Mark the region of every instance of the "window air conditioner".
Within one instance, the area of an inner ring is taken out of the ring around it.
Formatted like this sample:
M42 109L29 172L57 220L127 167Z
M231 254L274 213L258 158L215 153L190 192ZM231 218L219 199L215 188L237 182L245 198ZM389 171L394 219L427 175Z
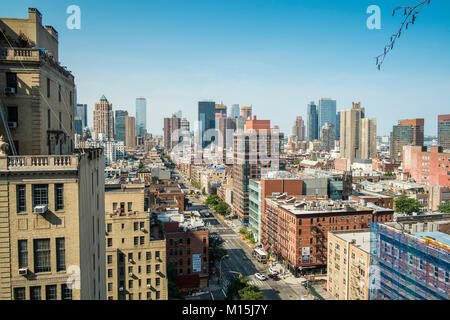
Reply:
M16 89L12 87L6 87L5 86L4 93L9 94L14 94L16 93Z
M40 206L35 206L33 209L33 213L38 214L42 214L47 212L48 210L48 205L38 205Z
M28 273L28 268L20 268L19 271L19 275L27 275Z
M139 229L143 232L145 231L145 228L143 228Z
M132 271L131 273L130 271L129 276L132 277L133 275Z

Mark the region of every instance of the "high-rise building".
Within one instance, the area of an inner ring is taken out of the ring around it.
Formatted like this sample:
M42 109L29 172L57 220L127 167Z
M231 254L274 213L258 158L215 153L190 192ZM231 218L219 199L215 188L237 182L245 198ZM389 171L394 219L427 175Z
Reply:
M334 149L334 147L335 137L333 124L327 122L321 129L320 132L320 139L325 150L325 151L329 152Z
M199 133L202 143L202 148L206 147L211 143L213 138L209 138L215 135L210 131L215 129L215 109L216 105L214 101L199 101L198 104L198 119L200 127L199 129Z
M100 134L104 134L107 140L114 139L114 116L112 108L112 104L108 102L107 98L103 95L100 100L100 101L95 104L94 115L94 131L96 135L94 138L97 140Z
M0 18L0 24L12 44L26 40L28 47L10 47L0 39L0 78L8 81L0 81L0 92L10 91L10 95L5 95L0 103L4 102L9 122L14 116L18 125L10 131L19 157L8 156L5 151L11 142L0 139L1 202L0 219L0 300L72 300L102 300L106 298L105 286L104 187L103 149L80 149L74 154L71 145L74 135L74 115L75 109L73 101L74 76L59 64L58 53L58 34L52 26L42 26L42 15L36 8L28 8L28 19L14 18ZM4 126L9 124L2 124L0 128L2 135Z
M334 129L336 126L336 100L333 100L329 98L322 98L319 100L318 113L318 128L322 128L327 122L333 124Z
M136 121L135 117L131 117L127 115L125 117L125 135L126 133L125 140L125 146L128 148L135 148L136 146Z
M310 102L307 107L307 131L308 141L311 141L319 139L318 120L317 106L316 106L314 102Z
M231 109L231 113L230 115L231 117L237 119L235 118L239 118L240 114L240 108L239 104L233 104Z
M82 122L81 124L83 129L88 126L87 113L87 104L78 104L76 105L75 114L75 120L81 120Z
M408 125L394 125L391 133L390 140L390 156L391 160L398 162L402 161L403 146L410 145L412 141L412 127Z
M236 132L233 137L234 150L233 171L233 210L243 225L248 225L249 215L249 183L250 179L259 179L261 175L273 171L285 170L285 162L280 156L283 151L283 146L284 134L279 132L277 128L270 128L270 120L257 120L256 116L251 120L247 120L245 124L245 131L241 132Z
M168 151L172 150L172 148L178 144L180 136L181 136L180 131L179 133L181 126L181 120L182 119L178 118L174 113L171 118L164 118L164 147L166 151Z
M415 119L403 120L399 121L399 125L407 126L411 126L412 130L412 139L411 144L415 146L423 146L424 142L424 119L422 118L420 118Z
M106 238L106 270L107 278L105 287L108 300L168 300L166 241L164 234L159 232L158 224L152 225L148 210L149 205L147 201L148 193L144 185L134 185L128 189L126 185L121 187L112 186L107 188L105 194Z
M339 141L340 139L340 126L341 116L341 112L339 112L341 111L337 112L336 118L335 135L335 140Z
M114 139L117 141L121 141L125 143L126 141L126 117L128 116L128 112L124 110L116 110L115 113L115 135Z
M376 157L377 153L377 123L375 118L365 118L361 120L360 126L361 130L360 137L360 155L359 155L361 159L372 159Z
M352 109L344 110L341 111L341 118L340 122L341 127L340 134L340 153L341 157L347 159L352 164L355 159L368 159L376 157L376 119L365 119L365 108L361 107L360 103L353 103Z
M147 129L147 103L145 98L141 97L136 99L136 135L140 136L144 136L145 133Z
M292 135L296 137L298 141L303 141L304 139L304 135L305 131L304 122L301 116L297 116L292 129Z
M185 118L182 118L180 121L180 126L181 130L183 130L185 132L189 133L190 131L190 125L189 121Z
M233 136L233 135L236 130L236 119L234 118L227 117L223 117L218 119L218 124L217 128L218 132L218 147L224 149L232 149L233 143L232 144Z
M241 116L246 120L251 120L252 118L252 106L244 106L242 107L241 108Z
M450 114L445 114L447 115L439 115L438 118L438 141L439 145L443 147L444 150L450 150Z

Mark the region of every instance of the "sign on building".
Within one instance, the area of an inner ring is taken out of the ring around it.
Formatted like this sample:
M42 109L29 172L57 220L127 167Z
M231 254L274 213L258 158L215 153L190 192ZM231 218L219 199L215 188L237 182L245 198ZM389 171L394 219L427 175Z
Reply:
M192 256L192 260L193 268L192 266L193 272L201 272L201 254L193 254Z

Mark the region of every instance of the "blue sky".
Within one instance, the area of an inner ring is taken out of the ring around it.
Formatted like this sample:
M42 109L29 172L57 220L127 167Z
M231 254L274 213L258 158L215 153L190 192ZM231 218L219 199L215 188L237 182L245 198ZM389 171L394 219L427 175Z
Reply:
M359 102L366 108L366 116L378 118L378 135L388 134L399 119L425 117L425 134L436 135L437 114L450 113L450 99L446 98L450 85L450 27L448 18L450 0L434 0L422 10L415 24L402 34L393 52L388 55L380 72L376 69L374 57L382 52L384 46L400 25L401 16L392 17L392 9L397 6L416 3L420 0L319 1L293 0L151 0L147 1L63 0L2 0L1 17L27 17L27 7L37 7L43 15L44 25L53 25L60 34L60 61L75 74L78 91L78 102L89 104L89 123L92 123L93 104L104 94L113 104L114 110L121 106L135 114L135 98L142 96L148 99L148 127L152 133L162 134L163 118L180 109L191 122L197 119L197 102L204 99L213 100L227 104L253 105L254 112L260 119L269 119L289 135L296 115L306 116L306 104L324 97L337 99L338 110L350 108L352 101ZM81 8L81 30L66 29L66 8L73 3ZM374 4L381 7L381 30L370 30L366 27L367 7Z

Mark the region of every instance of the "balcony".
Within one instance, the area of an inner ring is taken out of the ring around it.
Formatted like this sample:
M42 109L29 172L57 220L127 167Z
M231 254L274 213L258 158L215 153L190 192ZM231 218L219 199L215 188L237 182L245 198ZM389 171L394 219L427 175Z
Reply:
M28 171L55 170L61 169L65 170L70 169L78 169L78 155L50 155L48 156L8 156L7 161L7 170L12 171Z
M0 51L0 60L19 61L39 61L40 59L40 50L36 49L24 48L7 48L5 49Z

